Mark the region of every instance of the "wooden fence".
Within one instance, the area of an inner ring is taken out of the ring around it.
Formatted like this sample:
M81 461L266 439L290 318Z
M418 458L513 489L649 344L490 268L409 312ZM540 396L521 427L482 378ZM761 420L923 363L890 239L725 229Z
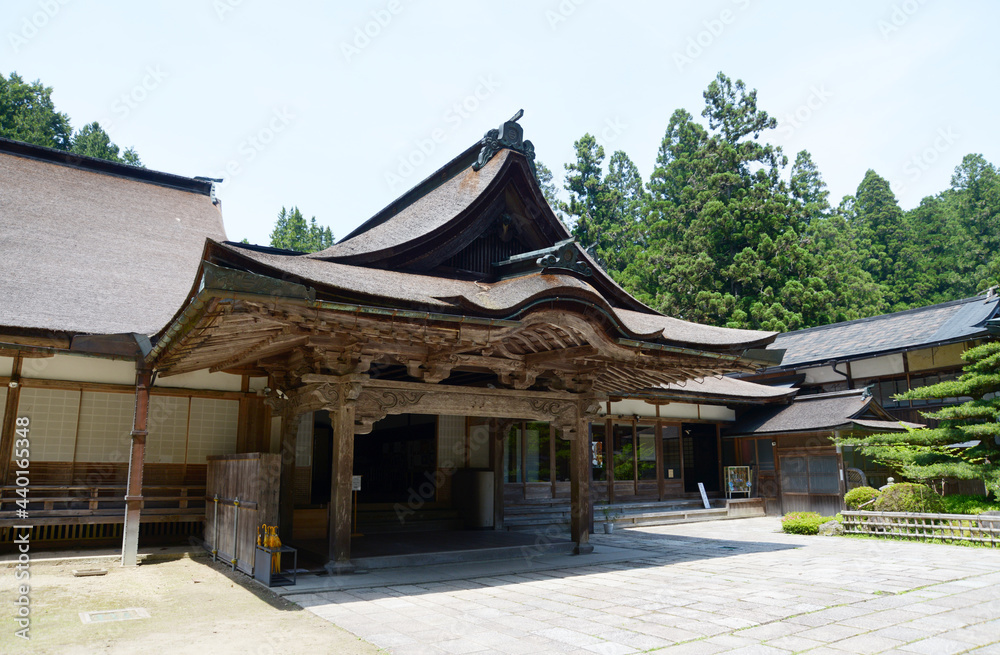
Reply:
M873 512L862 511L843 511L845 533L894 538L925 540L939 540L945 542L965 542L983 544L992 547L1000 547L1000 516L941 514Z
M247 453L209 457L206 490L205 547L220 558L249 575L253 575L257 531L261 524L274 525L278 524L278 509L280 474L280 454Z

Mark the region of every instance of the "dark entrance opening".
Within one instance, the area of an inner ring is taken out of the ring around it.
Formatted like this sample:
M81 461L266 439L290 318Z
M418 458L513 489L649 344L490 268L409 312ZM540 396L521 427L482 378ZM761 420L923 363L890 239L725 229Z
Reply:
M719 452L716 426L712 424L690 424L684 423L682 427L682 435L684 470L684 490L688 493L698 493L698 482L702 482L707 492L720 492L719 467Z
M362 476L362 489L358 494L358 503L392 503L407 502L412 492L418 494L423 502L433 502L436 498L435 474L436 470L436 433L437 417L432 415L401 414L389 416L375 424L371 433L367 435L356 435L354 443L355 457L353 474Z

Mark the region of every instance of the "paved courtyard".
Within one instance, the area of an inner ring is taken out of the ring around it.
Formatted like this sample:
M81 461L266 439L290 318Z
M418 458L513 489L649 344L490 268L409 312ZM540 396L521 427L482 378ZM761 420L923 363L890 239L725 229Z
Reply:
M832 537L805 537L780 534L778 519L761 518L625 530L592 538L598 550L632 549L627 561L588 562L588 557L538 557L528 571L495 573L499 565L483 563L462 579L448 581L447 568L431 582L394 584L379 574L369 587L292 595L287 598L395 655L454 653L597 653L611 655L644 652L664 654L902 653L932 655L1000 653L1000 550Z

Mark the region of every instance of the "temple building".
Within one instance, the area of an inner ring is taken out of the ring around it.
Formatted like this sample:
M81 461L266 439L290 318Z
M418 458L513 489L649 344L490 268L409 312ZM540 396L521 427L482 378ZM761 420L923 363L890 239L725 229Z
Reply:
M565 507L565 535L576 553L588 553L594 504L664 503L726 497L724 465L751 465L770 512L782 511L782 479L774 467L785 455L771 427L792 427L827 440L841 430L899 429L868 396L850 395L831 404L797 402L794 386L737 380L731 374L766 374L782 364L774 333L709 327L661 315L622 290L579 245L549 207L535 177L533 146L523 138L519 112L331 247L313 254L228 242L211 181L178 177L0 139L0 275L0 483L0 543L11 543L15 525L32 525L33 539L58 543L121 538L124 564L134 564L139 538L191 534L244 570L252 569L254 532L261 523L278 526L283 540L319 555L330 571L350 571L367 533L397 532L416 543L414 523L430 530L509 531L533 504ZM13 456L16 418L30 422L30 501L27 522L15 512L21 466ZM833 498L830 465L843 493L843 459L816 460L817 493Z

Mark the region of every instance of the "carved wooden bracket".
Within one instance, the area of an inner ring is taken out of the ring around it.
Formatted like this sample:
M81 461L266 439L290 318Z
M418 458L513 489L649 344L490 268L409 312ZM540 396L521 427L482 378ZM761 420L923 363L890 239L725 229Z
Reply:
M420 360L407 360L406 365L408 374L412 377L427 383L435 384L449 377L455 365L455 361L432 360L427 362Z
M386 417L390 412L394 414L404 413L405 409L417 404L426 394L425 392L376 389L362 389L355 406L355 434L367 434L371 432L374 423Z

